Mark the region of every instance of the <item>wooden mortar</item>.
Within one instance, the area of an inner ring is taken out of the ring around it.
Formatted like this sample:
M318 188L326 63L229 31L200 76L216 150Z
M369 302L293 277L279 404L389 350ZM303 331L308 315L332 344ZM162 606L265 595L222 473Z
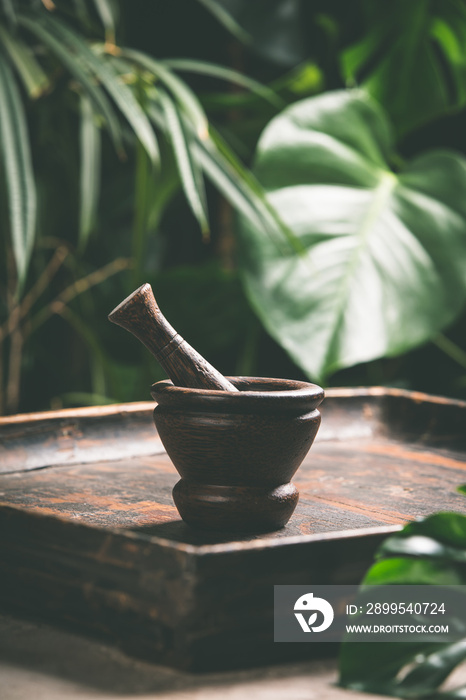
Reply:
M188 523L199 528L239 532L262 532L284 527L298 503L298 491L291 479L312 445L320 423L320 414L317 408L325 396L323 390L315 384L283 379L233 377L225 378L177 334L164 317L155 301L150 285L144 284L110 312L109 319L133 333L156 357L171 379L153 384L151 393L157 404L154 413L154 421L161 439L181 478L173 489L173 497L181 517Z
M183 520L196 527L234 532L260 532L279 529L287 523L298 502L298 491L291 479L311 447L320 424L320 414L317 409L324 396L323 389L311 383L281 379L230 377L229 379L240 391L234 393L176 387L170 380L154 383L151 393L158 405L154 411L154 421L162 441L181 478L173 489L173 498Z

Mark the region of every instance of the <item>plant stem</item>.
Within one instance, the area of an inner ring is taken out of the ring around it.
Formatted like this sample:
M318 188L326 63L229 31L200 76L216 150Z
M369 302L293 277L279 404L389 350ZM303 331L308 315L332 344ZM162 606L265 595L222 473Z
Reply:
M432 342L441 350L462 367L466 370L466 352L447 337L443 334L439 334L434 338Z
M28 313L35 302L45 290L56 273L62 264L68 253L68 251L65 246L60 246L55 252L52 258L36 282L20 303L13 310L4 324L0 328L0 341L8 335L14 332L20 322Z
M249 327L245 333L244 342L239 355L236 365L236 374L250 376L255 374L257 364L258 350L261 332L261 327L258 321L253 317L249 323Z
M130 267L130 261L125 258L118 258L110 263L82 278L69 286L64 290L49 304L45 307L32 319L28 329L28 335L34 331L54 314L62 314L63 310L70 301L79 295L87 291L92 287L102 282L109 277L121 271Z
M219 220L219 233L216 248L216 252L221 262L223 269L230 271L234 270L236 266L235 260L236 242L233 231L234 219L234 212L232 206L225 198L220 201L218 218Z
M142 272L147 229L147 205L149 186L150 171L149 160L143 147L138 141L136 153L135 203L135 207L133 228L132 251L133 265L132 286L135 287L140 283Z
M17 325L11 334L10 345L8 371L8 377L6 391L6 412L11 414L16 413L18 409L20 396L21 374L22 355L23 343L23 335L20 327ZM14 312L19 307L15 307Z
M0 416L4 414L5 407L4 406L4 398L3 394L4 386L4 378L3 373L4 375L3 358L3 342L0 337Z
M89 350L89 366L91 377L92 389L92 393L102 397L106 395L105 359L103 350L98 340L88 328L84 322L67 306L63 306L57 310L57 313L82 337L88 346Z

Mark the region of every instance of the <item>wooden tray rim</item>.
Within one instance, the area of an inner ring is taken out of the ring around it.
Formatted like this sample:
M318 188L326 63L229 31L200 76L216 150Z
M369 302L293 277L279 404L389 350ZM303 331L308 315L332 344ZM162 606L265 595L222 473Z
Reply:
M75 408L17 414L0 417L0 426L5 425L35 423L33 422L78 418L87 418L107 416L113 416L136 413L152 412L157 404L153 401L141 401L129 403ZM380 397L387 396L411 399L415 402L423 403L428 402L434 404L456 406L466 410L466 401L432 394L393 387L373 386L368 387L359 386L357 387L341 387L329 388L325 390L325 397L331 398L358 397Z
M32 511L14 505L0 506L0 512L14 512L24 517L38 518L44 521L59 522L64 528L75 528L90 531L97 531L105 535L118 538L131 540L143 544L154 544L163 549L179 552L189 556L224 555L236 552L240 553L251 552L257 550L261 551L323 542L340 541L344 539L352 540L379 535L390 535L402 530L403 526L399 525L385 525L304 535L292 535L279 538L273 538L248 540L234 540L224 543L196 545L185 543L151 534L123 528L104 528L58 516Z

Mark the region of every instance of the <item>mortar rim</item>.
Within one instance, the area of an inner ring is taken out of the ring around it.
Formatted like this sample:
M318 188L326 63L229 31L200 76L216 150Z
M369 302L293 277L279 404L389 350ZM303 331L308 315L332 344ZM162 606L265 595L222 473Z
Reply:
M220 390L190 388L175 386L170 379L164 380L154 383L151 388L151 395L158 404L166 408L207 409L222 411L245 412L249 410L269 412L291 411L314 411L324 399L324 390L319 386L310 382L278 378L233 376L228 376L229 380L240 389L239 393ZM247 385L252 385L256 387L278 385L276 389L266 389L244 390L240 387Z

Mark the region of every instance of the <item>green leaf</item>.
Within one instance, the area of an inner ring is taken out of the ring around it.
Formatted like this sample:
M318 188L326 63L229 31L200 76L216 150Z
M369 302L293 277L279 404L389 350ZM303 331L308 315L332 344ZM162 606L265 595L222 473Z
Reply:
M365 577L361 591L362 600L367 596L375 596L374 584L385 585L413 584L422 585L452 586L455 604L450 605L446 615L442 617L442 623L462 634L465 627L464 613L465 605L461 602L466 582L466 516L456 513L445 512L436 514L420 521L410 523L401 531L386 540L377 553L381 559L374 564ZM452 671L466 659L466 637L457 641L431 644L423 643L397 643L357 644L350 642L343 642L340 657L340 685L353 689L404 698L428 698L434 700L465 697L466 687L444 692L441 687ZM447 602L449 594L445 592Z
M341 57L343 73L351 85L359 81L388 111L400 132L405 132L464 104L466 100L466 9L462 0L449 0L441 1L417 0L413 3L402 0L393 1L379 6L377 12L368 6L368 29L361 40L344 51Z
M453 547L448 547L434 539L424 536L419 535L400 539L395 538L387 540L382 551L385 556L390 555L405 555L428 556L434 559L437 558L441 560L446 559L466 564L466 551L462 549L457 549Z
M203 237L208 236L209 228L206 198L202 174L195 160L191 155L191 145L178 114L175 106L166 93L160 91L159 96L164 114L168 133L174 152L181 181L185 195L193 213L200 225Z
M13 252L18 276L17 288L19 292L24 283L34 241L36 218L36 192L25 113L18 88L13 74L4 57L0 53L0 154L3 162L8 200L9 221Z
M412 584L460 585L466 583L466 579L456 565L463 562L448 559L448 552L444 549L444 556L431 560L430 554L420 547L415 555L411 553L412 559L407 552L400 551L389 553L387 549L387 557L375 563L371 568L364 579L363 584L393 584L397 583Z
M205 8L213 14L216 18L231 34L244 43L247 44L251 42L252 38L241 26L234 18L231 14L220 5L217 0L198 0Z
M0 24L0 39L3 45L18 73L30 97L34 99L39 97L50 88L50 82L47 76L35 58L31 50L23 42L6 30Z
M93 52L81 37L68 28L63 22L49 15L45 16L47 24L59 40L72 51L74 58L81 61L99 79L128 121L136 135L143 145L153 163L159 163L159 152L154 132L147 117L128 86L124 84L108 59Z
M111 4L108 0L94 0L94 4L99 15L102 23L104 27L105 31L106 40L111 43L115 43L115 21Z
M204 111L198 99L186 84L160 62L141 52L131 49L125 48L120 50L122 56L134 62L143 68L154 74L165 86L172 94L191 121L198 137L205 140L208 136L208 122Z
M439 512L420 522L415 521L407 525L403 530L398 537L388 538L384 543L380 551L383 556L389 546L393 547L396 541L402 546L406 547L405 541L417 536L430 537L448 547L458 547L463 550L466 543L466 516L460 513L444 512ZM460 487L458 490L464 492L464 487Z
M362 91L336 91L296 103L270 122L259 142L254 171L277 211L307 251L306 259L291 250L281 256L257 228L244 221L240 228L241 261L247 293L266 328L310 378L321 381L340 368L382 357L398 355L432 338L462 311L466 297L466 198L466 160L460 155L445 151L426 152L395 174L388 165L394 155L390 126L381 108Z
M308 48L303 29L309 25L309 17L303 10L304 3L300 0L233 0L208 0L202 0L205 5L212 5L216 7L217 11L226 13L231 23L233 21L245 32L250 49L269 61L291 67L306 59L308 52Z
M265 195L265 190L252 172L244 166L222 137L218 131L211 126L210 131L211 138L207 145L212 153L221 157L221 162L230 167L243 182L254 206L263 223L262 229L268 236L278 252L282 252L288 247L296 253L300 255L304 252L304 248L298 238L280 216L277 210Z
M73 4L73 11L77 19L85 26L89 26L91 21L90 16L89 9L86 4L86 0L72 0Z
M42 23L21 15L19 22L39 39L52 51L68 70L71 74L82 86L88 96L92 101L96 110L103 116L116 149L121 156L124 152L121 130L115 113L103 90L95 81L94 75L89 70L87 64L83 61L81 55L72 55L66 45L55 37Z
M1 0L1 7L2 11L10 25L16 24L17 20L16 10L13 4L12 0Z
M441 351L464 369L466 369L466 351L460 347L444 334L438 334L432 341ZM464 492L464 487L458 487L459 492Z
M60 397L64 407L72 407L110 405L118 402L113 398L109 398L108 396L96 393L80 392L68 392L60 396Z
M269 102L276 107L283 108L285 103L274 91L261 83L235 70L209 62L189 59L165 59L164 64L174 70L185 72L193 72L198 74L202 74L228 81L246 88Z
M444 645L432 653L426 655L420 654L416 656L414 667L403 679L398 685L398 692L401 696L410 697L423 697L432 693L432 689L440 686L449 675L453 669L466 659L466 638L455 643Z
M211 182L242 215L252 222L260 230L268 229L268 212L263 210L263 205L261 200L254 190L249 188L248 184L242 176L241 171L236 170L226 158L217 150L212 142L194 142L193 149L196 159Z
M100 172L101 150L100 131L95 122L95 118L91 103L87 97L81 97L81 106L80 145L81 160L80 179L80 202L79 235L78 243L81 250L85 247L90 233L95 226L100 190Z
M263 191L252 175L237 160L231 152L227 158L228 150L226 146L220 151L212 139L201 140L193 133L193 140L190 146L194 158L210 181L243 216L251 221L264 235L277 236L277 231L286 236L276 214L266 199ZM167 133L167 127L165 118L159 104L152 102L148 109L150 117L156 126ZM185 123L185 128L189 126Z
M134 210L131 248L133 265L132 266L132 286L138 286L143 275L145 259L145 254L147 247L147 237L149 230L149 220L151 205L152 193L151 191L154 187L154 169L145 151L139 141L136 148L136 172L134 192Z
M417 654L435 651L432 645L421 645L408 642L389 644L381 642L377 643L361 642L359 643L343 643L339 661L339 685L349 689L371 693L377 693L399 697L396 691L396 678L400 671L408 665Z

